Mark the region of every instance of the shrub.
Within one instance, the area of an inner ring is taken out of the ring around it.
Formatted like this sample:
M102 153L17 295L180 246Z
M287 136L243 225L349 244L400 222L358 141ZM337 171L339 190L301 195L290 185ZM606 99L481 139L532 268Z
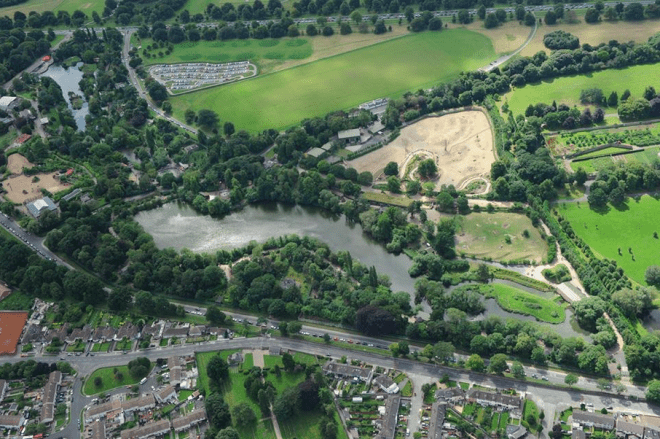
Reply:
M545 46L551 50L568 49L576 49L580 47L579 39L575 36L569 33L562 30L558 30L545 35L543 41Z

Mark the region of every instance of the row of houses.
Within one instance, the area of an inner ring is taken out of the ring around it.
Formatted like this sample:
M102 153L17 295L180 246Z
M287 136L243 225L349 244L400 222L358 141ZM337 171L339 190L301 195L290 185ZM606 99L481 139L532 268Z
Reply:
M207 418L205 410L201 408L193 411L185 415L172 420L166 419L154 422L149 422L144 425L125 430L121 432L121 439L146 439L164 435L173 430L177 433L190 429L205 422Z
M47 424L53 421L55 412L56 400L57 393L62 383L62 373L59 371L54 371L50 373L49 378L43 390L42 406L41 411L41 422Z
M573 427L572 435L573 439L583 439L586 437L585 428L589 429L594 428L609 431L615 430L617 438L625 439L660 439L660 427L648 425L643 423L637 423L629 422L621 416L618 417L612 414L595 413L579 410L575 410L571 415Z
M476 403L480 405L492 407L496 409L517 412L522 411L523 405L523 399L521 395L512 395L496 392L489 391L477 388L471 388L466 392L459 387L442 389L437 390L435 395L437 400L455 405L467 403Z
M95 329L88 325L78 328L73 328L67 323L56 329L49 330L34 323L27 326L23 334L22 340L23 344L39 342L50 343L56 338L69 344L73 344L77 341L99 343L114 341L143 339L149 336L154 340L171 338L200 337L206 335L214 335L223 334L225 330L221 328L198 325L192 326L188 324L182 325L174 325L168 322L159 321L141 328L129 322L116 329L110 326L99 327Z

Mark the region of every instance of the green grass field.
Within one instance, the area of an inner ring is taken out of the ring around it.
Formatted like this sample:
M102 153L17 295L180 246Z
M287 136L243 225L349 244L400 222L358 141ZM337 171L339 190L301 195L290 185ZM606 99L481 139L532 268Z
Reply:
M13 17L14 11L20 11L26 14L32 11L42 13L46 11L53 11L56 16L59 11L68 11L70 14L77 10L83 11L91 20L91 12L96 11L100 16L104 8L104 0L29 0L22 4L4 8L0 8L0 16L8 16Z
M540 232L532 226L530 219L524 215L511 213L495 212L497 213L472 213L468 215L457 217L458 222L457 243L456 248L457 252L483 259L488 258L500 261L518 260L523 259L541 261L547 254L547 244L542 238ZM529 237L522 236L525 230L529 232ZM510 244L506 241L509 236Z
M278 72L215 88L169 98L175 110L173 115L181 120L186 109L212 109L218 113L222 122L232 121L238 130L244 129L254 133L269 128L281 129L292 125L305 118L324 115L331 111L354 107L363 102L379 97L397 97L406 92L432 86L455 77L462 71L473 70L483 66L496 56L490 38L461 28L437 33L428 32L406 36Z
M150 50L151 58L143 57L145 65L198 62L208 62L219 63L249 60L258 65L261 59L276 60L288 60L309 58L313 53L312 45L308 38L283 38L281 39L265 39L259 40L251 39L243 40L186 42L174 45L174 49L169 55L155 56L160 50L164 53L164 49ZM142 49L154 44L153 40L145 39L141 41Z
M564 309L557 301L546 299L504 284L492 284L481 287L481 291L487 295L495 298L500 306L504 309L511 312L532 316L541 321L556 324L565 321L565 313Z
M117 366L118 371L123 375L121 380L116 380L114 372L115 367L106 367L95 370L86 380L83 389L83 393L86 395L90 395L108 391L109 390L119 387L138 383L140 379L134 379L129 373L127 365ZM94 386L94 379L97 377L101 377L102 381L101 386Z
M660 230L660 226L657 220L657 216L660 211L660 201L648 196L644 196L638 201L628 198L623 209L610 207L606 213L598 212L589 208L586 203L573 203L557 205L557 209L562 216L569 220L575 233L585 241L599 256L615 260L630 278L645 285L644 274L647 267L658 263L658 255L660 251L660 240L653 238L653 233ZM634 255L629 254L629 247Z
M572 106L579 104L579 98L581 90L589 88L601 88L607 97L612 91L616 91L620 97L625 89L629 89L633 97L641 97L646 86L660 82L660 70L657 65L641 65L622 69L612 69L589 74L558 78L535 85L529 85L516 89L505 95L505 99L514 115L523 114L529 104L543 103L550 104L554 101ZM605 112L615 112L614 108Z
M281 432L284 439L316 439L322 437L318 427L321 416L321 413L317 411L313 411L309 412L303 412L296 416L292 419L284 422L279 422ZM338 426L337 433L337 439L348 439L339 419L338 414L335 412L334 416Z

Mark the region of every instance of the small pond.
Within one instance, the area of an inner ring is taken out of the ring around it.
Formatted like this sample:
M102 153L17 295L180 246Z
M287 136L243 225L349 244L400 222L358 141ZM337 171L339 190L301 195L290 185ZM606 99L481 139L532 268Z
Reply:
M66 101L68 106L72 113L76 123L78 131L84 131L86 127L85 117L89 112L88 104L84 97L83 93L79 86L79 82L83 79L83 72L79 69L83 64L82 62L74 66L66 68L59 65L51 65L47 71L41 75L49 77L56 81L61 88L63 96ZM81 109L74 109L68 92L72 92L83 100Z

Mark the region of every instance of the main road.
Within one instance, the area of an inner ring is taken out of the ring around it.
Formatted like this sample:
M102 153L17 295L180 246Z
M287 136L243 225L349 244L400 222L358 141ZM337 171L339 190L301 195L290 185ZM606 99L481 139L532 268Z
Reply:
M256 337L250 338L220 339L216 341L195 345L184 345L133 352L128 354L114 353L89 356L65 357L78 372L73 389L71 408L71 423L61 432L53 437L77 438L76 421L85 405L91 403L91 397L83 396L81 392L81 379L97 368L123 365L138 357L146 357L152 360L177 355L189 355L195 352L204 352L228 349L267 349L274 346L315 355L337 358L344 356L377 366L400 370L417 381L434 381L446 374L453 380L478 384L500 388L512 388L535 399L548 413L567 405L592 404L596 407L612 407L620 411L660 415L660 410L656 407L629 397L606 393L591 389L587 390L565 389L503 377L477 373L405 359L388 357L371 353L358 352L326 344L315 343L289 338ZM642 389L632 389L631 396L642 396ZM33 358L39 361L57 360L57 357L45 357ZM7 361L14 362L25 360L20 357L10 357ZM584 382L577 385L584 388ZM419 385L414 388L419 392Z

